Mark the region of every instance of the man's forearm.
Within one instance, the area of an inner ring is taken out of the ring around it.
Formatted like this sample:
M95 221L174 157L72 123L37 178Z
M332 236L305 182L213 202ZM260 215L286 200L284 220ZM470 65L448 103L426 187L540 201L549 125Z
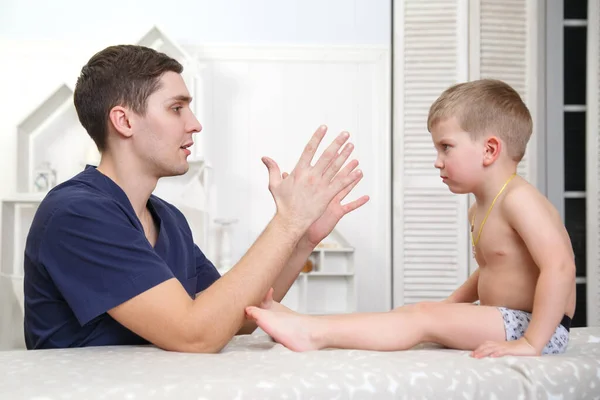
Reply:
M240 329L246 320L244 310L246 306L259 304L285 268L303 233L301 230L291 232L276 216L262 233L255 243L235 266L230 271L199 295L196 299L190 311L191 328L207 352L220 350Z
M278 303L284 298L289 289L297 278L301 270L314 248L314 246L303 240L300 240L291 255L287 264L276 279L272 289L274 289L273 298ZM237 333L238 334L251 334L258 326L252 321L246 321ZM283 308L283 305L277 304L277 306Z
M286 266L281 272L277 278L273 286L274 291L273 294L273 299L278 302L280 302L293 284L297 278L306 261L315 247L308 243L304 240L300 240L292 253Z

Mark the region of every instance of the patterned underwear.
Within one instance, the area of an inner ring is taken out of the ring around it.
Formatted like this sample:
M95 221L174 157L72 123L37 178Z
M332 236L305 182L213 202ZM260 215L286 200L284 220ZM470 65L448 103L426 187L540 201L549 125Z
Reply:
M497 307L502 315L505 328L507 341L518 340L523 336L531 320L532 314L528 312L518 310L514 310L502 307ZM571 319L565 315L550 340L543 349L542 354L559 354L564 353L567 348L569 340L569 335L571 323Z

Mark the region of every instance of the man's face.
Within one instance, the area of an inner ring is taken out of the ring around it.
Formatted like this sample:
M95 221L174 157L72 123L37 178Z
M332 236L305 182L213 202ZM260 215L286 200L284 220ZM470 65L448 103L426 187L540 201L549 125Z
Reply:
M190 108L191 97L181 76L174 72L167 72L160 78L160 88L148 97L146 113L144 116L137 116L136 130L133 136L137 156L147 164L149 171L157 177L180 175L186 173L189 168L187 158L190 154L190 147L193 143L192 134L201 131L202 127Z

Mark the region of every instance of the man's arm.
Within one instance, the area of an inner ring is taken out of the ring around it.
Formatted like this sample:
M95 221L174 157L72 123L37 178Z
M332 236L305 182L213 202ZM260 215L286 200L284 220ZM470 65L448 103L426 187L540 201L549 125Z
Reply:
M247 304L258 304L289 257L301 234L289 231L286 224L275 217L243 258L226 274L192 300L178 280L174 278L160 284L119 305L108 312L113 318L129 329L157 346L167 350L186 352L218 352L239 329L245 318L244 309Z
M283 298L298 276L304 264L314 248L314 247L305 241L301 240L295 248L286 266L278 276L273 286L273 300L279 303ZM247 319L237 334L251 334L257 327L256 322Z
M540 354L562 319L575 279L575 266L573 253L568 234L558 214L546 203L546 199L532 187L523 186L509 192L502 203L502 210L511 226L519 235L527 247L530 254L540 271L536 287L531 321L525 334L525 338L536 350Z
M245 317L244 310L246 306L259 304L268 290L273 285L309 226L322 215L333 198L361 176L356 172L344 177L335 176L346 159L337 152L349 137L342 133L324 152L315 165L311 167L311 161L326 129L318 129L310 140L294 170L287 178L283 179L276 163L269 159L263 159L269 171L269 187L278 208L274 217L252 247L232 269L193 300L188 295L176 279L171 279L152 288L110 310L109 314L124 326L158 346L168 350L191 352L216 352L223 348L241 327Z
M307 259L314 249L323 239L329 235L342 217L362 206L369 200L369 196L362 196L357 199L344 204L342 202L358 183L362 179L362 175L333 198L324 214L316 221L311 225L294 250L287 265L278 277L273 287L274 291L273 297L276 302L280 302L288 291L291 286L297 278ZM338 174L339 177L345 177L349 175L357 168L359 164L357 160L352 160ZM257 327L254 321L248 319L238 333L241 334L247 334L253 332ZM345 158L349 156L352 150L352 145L347 145L344 150L347 154ZM288 176L284 172L283 177Z

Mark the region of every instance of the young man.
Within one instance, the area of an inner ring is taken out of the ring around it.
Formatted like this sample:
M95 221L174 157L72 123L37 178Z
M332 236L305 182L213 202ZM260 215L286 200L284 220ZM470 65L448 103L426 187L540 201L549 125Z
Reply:
M76 86L74 101L80 121L96 144L102 156L98 167L87 166L84 171L53 189L41 203L30 229L25 250L25 336L28 349L151 343L168 350L187 352L217 352L237 333L251 332L256 325L245 320L244 307L260 302L268 288L273 287L275 299L280 300L294 281L311 251L334 227L342 216L368 201L366 195L344 206L340 203L362 177L356 159L343 166L353 149L345 132L339 135L313 166L311 161L327 129L321 126L310 140L293 171L282 176L276 163L268 158L262 159L269 171L269 187L277 207L276 213L262 234L235 267L222 277L193 241L190 229L184 217L175 207L152 195L159 178L187 173L193 133L202 131L201 125L188 107L192 100L181 76L182 65L165 55L145 47L124 45L108 47L92 57L82 70Z
M437 153L435 164L443 181L453 193L473 193L477 202L469 209L474 254L480 267L447 300L404 306L387 313L346 315L326 317L310 317L290 312L267 295L260 308L248 306L247 315L276 340L293 350L300 351L330 347L378 350L399 350L408 349L422 342L434 342L454 349L471 350L474 357L513 355L536 355L564 352L568 344L570 322L575 310L575 273L574 256L568 235L557 212L545 197L516 173L532 131L532 121L529 111L517 93L505 83L494 80L480 80L456 85L446 90L430 107L428 125Z

